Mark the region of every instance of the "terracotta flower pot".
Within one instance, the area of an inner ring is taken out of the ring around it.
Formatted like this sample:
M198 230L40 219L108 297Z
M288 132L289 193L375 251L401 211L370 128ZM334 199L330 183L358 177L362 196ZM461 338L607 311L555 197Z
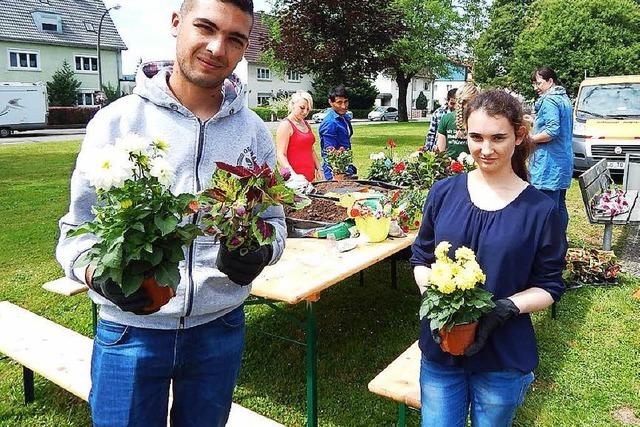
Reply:
M333 180L336 181L342 181L346 179L346 174L334 174L333 176Z
M152 303L142 310L148 313L153 313L157 311L171 299L175 294L173 288L161 286L153 276L148 278L144 279L141 286L152 300Z
M441 340L440 346L442 350L453 355L463 355L465 351L475 340L475 334L478 322L468 323L469 324L456 325L449 331L447 326L440 329L439 333Z

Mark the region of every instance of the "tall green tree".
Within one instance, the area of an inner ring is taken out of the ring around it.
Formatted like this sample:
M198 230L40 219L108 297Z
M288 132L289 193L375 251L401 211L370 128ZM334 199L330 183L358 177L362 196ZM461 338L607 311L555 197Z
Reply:
M393 78L398 86L398 121L407 121L408 117L406 105L407 89L414 76L419 75L431 80L448 75L451 71L452 62L466 58L468 49L472 47L483 22L482 9L479 5L484 4L484 0L467 1L435 0L395 0L393 6L401 13L404 31L395 39L393 44L381 53L386 65L384 73Z
M75 73L71 68L69 63L64 59L62 66L53 74L51 81L47 82L47 88L49 100L49 104L53 106L76 106L78 89L80 88L81 84L75 77Z
M570 94L575 95L579 85L586 74L590 76L599 76L627 74L640 74L640 5L632 0L609 0L605 2L598 0L536 0L532 5L524 30L520 33L514 49L514 56L509 72L509 79L514 89L524 94L534 95L530 82L530 75L533 69L542 66L549 66L555 69L558 75Z
M525 17L532 0L495 0L489 10L489 23L487 27L480 35L473 48L474 55L473 66L473 76L475 81L485 87L512 87L513 83L508 79L513 60L514 48L519 35L525 29Z

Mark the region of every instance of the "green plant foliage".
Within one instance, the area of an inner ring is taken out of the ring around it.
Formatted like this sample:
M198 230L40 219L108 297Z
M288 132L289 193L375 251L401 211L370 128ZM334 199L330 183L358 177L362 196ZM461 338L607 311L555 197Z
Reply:
M415 105L416 109L420 110L424 110L428 109L428 100L426 96L424 94L421 90L415 102Z
M531 72L537 67L549 66L556 70L561 81L570 95L575 95L579 86L585 75L596 76L640 74L640 4L631 0L612 0L604 2L599 0L537 0L532 4L525 28L518 37L514 50L513 62L509 71L509 81L513 88L524 94L533 95L530 79Z
M113 86L110 81L105 85L103 85L103 92L105 96L107 103L109 103L113 102L123 96L125 95L117 89L119 88Z
M75 77L75 74L68 62L64 59L62 65L53 75L51 81L47 82L47 89L50 106L75 106L77 102L77 94L81 84Z

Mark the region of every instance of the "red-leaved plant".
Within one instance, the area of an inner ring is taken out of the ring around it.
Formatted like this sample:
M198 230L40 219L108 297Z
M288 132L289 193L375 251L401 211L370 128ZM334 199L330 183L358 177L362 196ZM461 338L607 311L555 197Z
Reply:
M203 191L200 196L201 210L203 214L202 221L205 233L221 239L229 250L240 250L242 254L254 250L261 246L269 244L275 239L274 227L259 216L268 208L279 205L285 205L300 209L308 205L311 201L286 186L284 177L278 171L271 170L267 164L250 168L230 165L222 162L216 162L217 169L213 175L209 189Z

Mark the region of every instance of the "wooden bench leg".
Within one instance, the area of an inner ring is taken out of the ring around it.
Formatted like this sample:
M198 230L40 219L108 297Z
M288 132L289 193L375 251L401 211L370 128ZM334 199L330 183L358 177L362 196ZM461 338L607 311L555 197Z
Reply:
M612 242L612 238L613 224L608 222L605 226L603 240L603 250L607 251L611 250Z
M23 384L24 390L25 404L33 402L35 398L34 393L34 372L26 367L23 367Z
M401 427L406 427L406 425L407 405L402 403L400 403L398 409L398 426Z

